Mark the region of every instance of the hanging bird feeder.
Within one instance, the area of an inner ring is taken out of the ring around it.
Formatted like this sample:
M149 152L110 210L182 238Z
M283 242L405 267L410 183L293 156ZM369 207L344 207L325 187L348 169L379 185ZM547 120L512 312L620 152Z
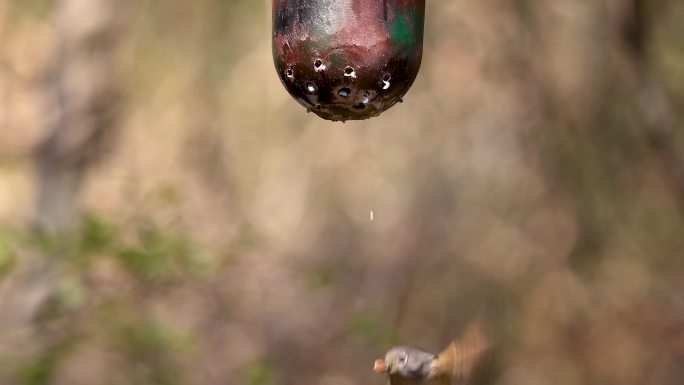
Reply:
M275 67L284 86L293 97L308 110L327 120L338 121L366 119L380 114L402 100L417 76L422 59L425 0L273 0L273 51Z

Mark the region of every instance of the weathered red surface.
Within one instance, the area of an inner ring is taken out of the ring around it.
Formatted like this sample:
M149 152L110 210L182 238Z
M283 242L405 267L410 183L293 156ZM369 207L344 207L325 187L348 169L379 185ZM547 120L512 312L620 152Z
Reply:
M273 0L273 49L275 65L282 82L291 95L309 110L326 119L337 120L364 119L378 115L400 101L415 80L421 63L425 6L425 0Z

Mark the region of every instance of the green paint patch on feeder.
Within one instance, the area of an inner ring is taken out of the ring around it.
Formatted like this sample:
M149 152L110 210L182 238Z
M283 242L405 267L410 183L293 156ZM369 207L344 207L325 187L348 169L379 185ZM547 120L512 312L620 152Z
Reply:
M402 100L417 76L422 59L425 0L273 0L273 53L275 67L284 86L293 97L308 110L325 119L339 121L366 119L380 114Z

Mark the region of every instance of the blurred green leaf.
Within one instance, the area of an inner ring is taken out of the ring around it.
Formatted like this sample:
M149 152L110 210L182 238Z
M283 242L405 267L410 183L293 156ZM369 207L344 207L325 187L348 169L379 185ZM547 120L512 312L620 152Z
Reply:
M121 332L123 347L127 357L134 366L134 371L139 371L141 376L146 379L145 383L164 385L170 385L182 383L177 364L178 357L183 354L188 344L186 340L163 324L149 320L139 320L128 325L124 326Z
M50 384L57 361L58 361L56 357L50 355L50 356L41 357L34 362L25 367L22 372L21 379L21 383L24 385L45 385Z
M140 234L140 242L137 246L125 247L116 254L120 261L131 270L146 279L164 281L188 275L197 276L205 276L211 271L202 260L200 256L186 236L179 234L168 234L157 228L153 227L143 230Z
M314 288L321 288L330 286L335 283L335 268L326 264L321 264L310 271L309 277L310 285Z
M274 383L274 377L273 370L266 364L262 362L256 362L251 364L245 369L243 374L244 382L249 385L269 385Z
M85 287L76 279L64 279L58 285L56 290L41 306L34 318L37 322L41 323L50 321L61 318L73 311L77 310L85 304L88 294Z
M129 348L134 355L149 356L155 356L179 352L183 345L180 338L169 329L160 323L145 320L141 322L130 325L124 329L124 335Z
M0 278L10 273L14 268L16 264L16 257L15 252L13 247L10 243L8 236L1 232L0 233Z
M105 250L113 244L116 234L116 227L102 218L92 214L89 214L84 217L81 230L81 251L84 253L100 252Z
M59 343L46 349L33 358L33 361L25 365L20 372L20 384L25 385L46 385L51 384L56 369L58 365L72 350L76 346L80 339L76 337L68 337L66 340Z
M14 8L21 13L25 13L29 14L33 16L43 16L47 15L54 5L54 1L50 0L22 0L12 2L18 7Z
M49 255L64 255L73 256L78 254L77 237L74 232L67 232L53 233L39 229L35 229L29 233L28 243L39 250L44 254Z
M399 339L397 334L393 327L384 326L382 322L374 314L367 310L361 310L353 313L349 320L350 328L352 332L362 337L368 343L375 346L386 347L396 345Z
M154 198L157 202L163 206L167 206L172 207L176 206L182 201L181 190L177 186L171 183L165 183L165 184L158 185L154 192Z

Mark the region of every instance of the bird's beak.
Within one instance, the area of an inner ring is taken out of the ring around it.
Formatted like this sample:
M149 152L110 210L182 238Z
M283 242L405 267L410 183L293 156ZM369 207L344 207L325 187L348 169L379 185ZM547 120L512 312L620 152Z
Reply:
M374 363L373 371L377 373L383 373L387 371L388 369L383 359L376 359Z

